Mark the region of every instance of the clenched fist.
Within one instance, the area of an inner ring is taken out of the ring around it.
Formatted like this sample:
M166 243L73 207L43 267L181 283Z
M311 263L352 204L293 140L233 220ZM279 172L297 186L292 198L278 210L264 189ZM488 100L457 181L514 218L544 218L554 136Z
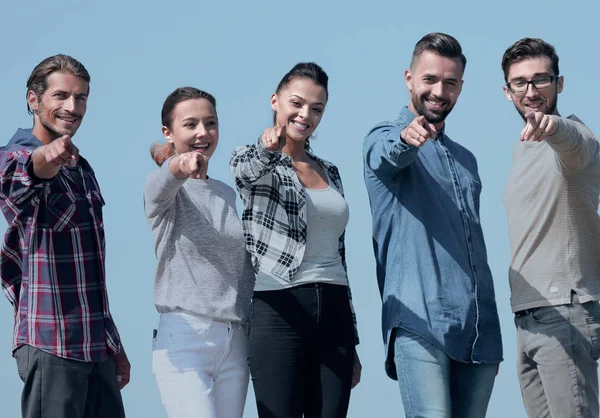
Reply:
M521 141L535 141L540 142L544 140L549 136L555 133L558 126L550 116L540 112L529 111L524 115L526 124L521 133L520 138Z
M437 135L437 131L431 123L427 122L424 116L418 116L407 126L402 131L400 135L401 139L407 144L417 147L421 147L428 139L434 139Z
M286 130L285 125L281 127L273 127L265 129L260 139L263 146L266 150L273 151L279 151L283 149L286 143Z

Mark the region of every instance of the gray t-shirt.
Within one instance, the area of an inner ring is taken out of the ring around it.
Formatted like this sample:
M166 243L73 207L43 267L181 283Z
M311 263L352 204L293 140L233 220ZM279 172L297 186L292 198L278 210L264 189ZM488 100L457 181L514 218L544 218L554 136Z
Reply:
M346 228L349 218L348 206L343 196L339 193L332 180L328 178L329 186L323 189L305 189L307 214L307 228L306 247L302 261L291 282L282 279L262 270L257 273L255 291L263 291L278 290L309 283L327 283L348 286L348 281L346 272L342 264L339 252L339 238Z
M339 238L346 228L349 218L348 206L344 198L334 186L330 179L329 186L323 189L311 189L305 188L307 209L307 233L306 248L303 259L294 278L294 284L321 282L343 285L349 285L345 270L341 262L341 258L338 249Z
M177 179L170 173L167 160L160 168L150 173L145 189L144 198L146 215L150 223L155 241L155 250L158 261L155 278L154 291L156 308L160 312L182 311L223 321L247 322L254 283L254 277L249 255L246 250L242 227L236 210L235 191L223 182L210 178L206 180L194 179Z
M574 116L567 118L552 116L558 126L555 133L542 142L519 142L515 147L513 155L513 166L506 185L504 201L507 214L512 257L509 274L511 293L511 304L513 312L537 307L558 305L571 303L571 293L576 292L581 303L600 299L600 219L598 212L600 189L600 145L590 130Z

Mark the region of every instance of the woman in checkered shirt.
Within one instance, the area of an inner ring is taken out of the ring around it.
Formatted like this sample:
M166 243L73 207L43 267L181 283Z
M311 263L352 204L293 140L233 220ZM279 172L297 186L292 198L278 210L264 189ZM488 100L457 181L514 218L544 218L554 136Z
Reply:
M236 148L231 156L230 168L245 206L242 217L247 247L252 257L256 279L250 317L249 362L260 417L346 417L351 388L359 382L361 366L354 347L358 342L344 255L344 234L349 215L338 170L334 165L315 156L309 145L309 139L320 122L328 99L328 75L315 63L299 63L284 76L271 98L271 106L274 111L274 126L265 130L256 144Z

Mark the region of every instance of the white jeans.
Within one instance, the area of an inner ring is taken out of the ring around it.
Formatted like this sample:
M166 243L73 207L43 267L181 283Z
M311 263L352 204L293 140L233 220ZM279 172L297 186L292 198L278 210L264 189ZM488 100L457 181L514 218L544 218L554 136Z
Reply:
M161 314L159 326L153 342L153 372L157 382L162 401L169 418L242 418L249 382L249 372L247 362L247 340L244 326L235 323L223 322L179 312Z

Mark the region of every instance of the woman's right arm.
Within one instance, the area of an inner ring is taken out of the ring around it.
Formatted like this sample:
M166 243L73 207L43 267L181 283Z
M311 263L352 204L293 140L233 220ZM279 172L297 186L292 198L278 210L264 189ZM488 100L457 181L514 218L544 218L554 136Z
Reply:
M250 187L258 180L273 171L281 157L281 150L285 144L285 129L274 127L266 129L255 145L240 146L235 148L231 155L230 162L230 171L236 182L239 189L243 188Z
M161 213L165 213L175 202L175 198L180 188L187 181L188 176L181 178L176 177L177 173L174 168L179 166L174 159L180 158L176 156L165 161L161 167L151 172L148 177L145 188L144 195L144 204L146 215L149 219L155 217ZM172 168L172 162L174 163Z
M176 155L165 161L159 169L154 171L149 175L144 194L145 202L145 206L147 217L153 217L160 213L166 212L174 202L178 191L188 178L206 178L207 164L208 158L197 152L192 151L185 153Z

